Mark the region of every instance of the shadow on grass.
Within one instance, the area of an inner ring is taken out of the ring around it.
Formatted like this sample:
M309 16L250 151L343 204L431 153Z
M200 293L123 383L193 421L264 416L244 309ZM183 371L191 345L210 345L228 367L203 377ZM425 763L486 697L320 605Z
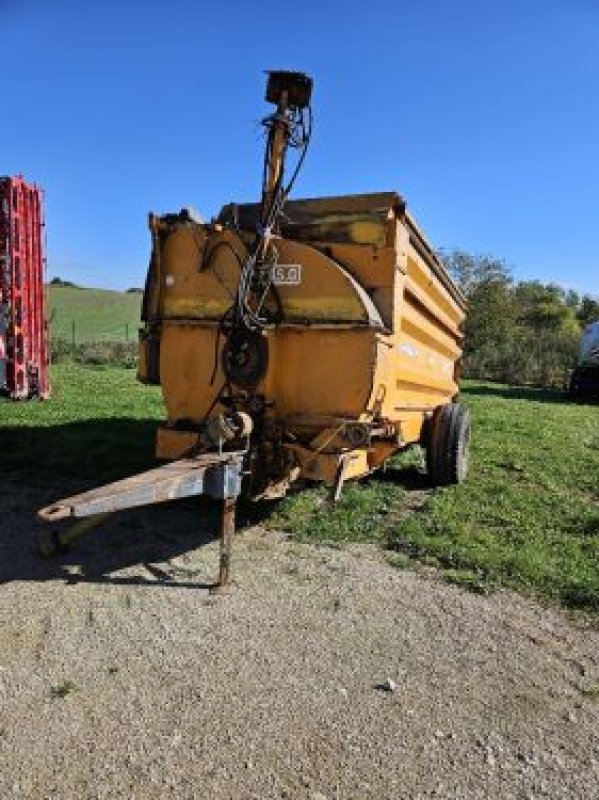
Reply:
M545 389L533 387L519 386L508 386L488 384L463 386L460 393L466 396L471 395L487 397L494 397L506 399L521 400L526 400L546 403L569 404L575 404L579 402L573 400L567 392L554 389Z
M477 384L475 385L466 385L461 388L461 394L465 396L473 395L484 397L492 397L513 400L525 400L543 403L547 403L571 405L598 405L598 399L593 397L575 399L566 390L546 389L536 387L518 386L507 386L499 384Z
M152 420L141 420L124 418L113 418L88 420L52 426L17 426L1 428L2 444L2 457L0 471L30 485L45 487L54 482L72 482L83 487L81 491L95 483L116 480L154 466L154 442L157 423Z
M370 480L375 482L397 484L407 491L412 492L432 491L430 480L425 472L413 465L405 466L399 466L391 465L386 469L382 469L375 472L365 480Z

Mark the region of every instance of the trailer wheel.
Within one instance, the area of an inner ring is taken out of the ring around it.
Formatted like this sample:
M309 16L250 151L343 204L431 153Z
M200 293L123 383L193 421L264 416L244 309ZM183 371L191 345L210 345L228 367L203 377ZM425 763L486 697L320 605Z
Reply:
M571 374L568 387L568 391L571 398L575 399L579 399L580 397L579 372L576 368Z
M470 428L470 419L468 410L463 406L457 403L450 403L436 408L428 426L426 442L426 454L427 470L431 483L436 486L441 486L460 483L467 477L469 462Z

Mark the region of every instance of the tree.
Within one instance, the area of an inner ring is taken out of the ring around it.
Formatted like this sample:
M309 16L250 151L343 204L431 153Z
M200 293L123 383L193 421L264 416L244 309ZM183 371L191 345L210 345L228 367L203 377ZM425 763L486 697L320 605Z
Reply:
M468 300L468 312L465 325L465 337L464 350L467 363L476 358L482 359L486 365L495 359L495 354L505 348L505 342L512 334L516 319L511 291L512 279L510 271L505 262L488 255L472 255L460 249L442 253L441 257L450 273Z
M439 255L454 280L468 299L480 284L497 281L504 284L510 284L512 280L511 272L505 261L486 255L474 255L458 249L451 251L440 251Z
M70 281L62 279L59 277L55 277L51 279L51 280L49 285L57 287L74 288L82 288Z
M575 292L566 290L556 284L544 284L539 281L513 282L510 270L504 261L490 256L475 256L459 249L441 255L449 271L468 299L464 347L465 374L475 377L505 381L511 383L562 386L568 370L575 362L580 332L580 321L599 313L599 304L595 305L591 298L582 298Z
M511 286L506 280L488 279L480 282L472 288L469 298L469 305L465 329L465 351L468 356L484 348L491 347L497 348L513 335L517 320L517 309L513 301Z
M588 295L584 295L581 300L577 310L576 315L580 323L583 328L591 323L599 320L599 300Z
M526 326L538 332L549 330L575 335L581 331L575 308L568 304L568 296L566 290L554 284L543 284L538 281L525 281L516 285L514 289L514 299L518 307L519 320Z

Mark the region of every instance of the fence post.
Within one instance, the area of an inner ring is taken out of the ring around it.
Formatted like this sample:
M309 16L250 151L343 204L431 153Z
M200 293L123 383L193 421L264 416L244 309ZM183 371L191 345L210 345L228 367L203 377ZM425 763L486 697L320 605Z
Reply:
M129 340L129 327L128 323L125 323L125 339L127 343Z
M75 320L72 320L71 325L71 336L72 352L72 356L74 356L75 352Z

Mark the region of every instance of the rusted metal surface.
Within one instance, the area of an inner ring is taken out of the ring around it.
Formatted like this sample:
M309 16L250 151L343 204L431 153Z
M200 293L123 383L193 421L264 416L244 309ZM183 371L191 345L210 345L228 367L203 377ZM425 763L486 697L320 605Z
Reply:
M80 539L104 521L112 512L145 505L158 503L203 494L219 500L222 506L219 569L217 581L213 588L213 592L224 592L229 584L232 546L235 530L235 510L237 497L240 493L244 452L222 454L210 453L176 461L166 465L96 489L66 498L38 511L38 516L45 521L54 522L74 517L82 519L67 530L42 530L38 540L38 549L43 556L49 557Z
M45 521L55 521L72 517L86 517L203 494L219 499L236 496L240 493L242 455L208 453L194 458L182 459L152 470L59 501L38 511L38 516Z
M387 243L389 217L393 214L402 214L405 208L405 201L394 191L368 194L305 199L288 201L285 206L285 216L281 226L283 236L296 240L310 242L333 242L383 245ZM254 231L259 220L259 204L243 204L235 207L239 226L242 230ZM223 224L231 219L232 205L227 205L222 208L218 220Z
M222 500L221 521L220 553L219 560L219 570L217 583L211 589L211 593L222 593L226 591L229 585L230 577L232 546L235 530L235 518L236 502L235 498L226 498Z

